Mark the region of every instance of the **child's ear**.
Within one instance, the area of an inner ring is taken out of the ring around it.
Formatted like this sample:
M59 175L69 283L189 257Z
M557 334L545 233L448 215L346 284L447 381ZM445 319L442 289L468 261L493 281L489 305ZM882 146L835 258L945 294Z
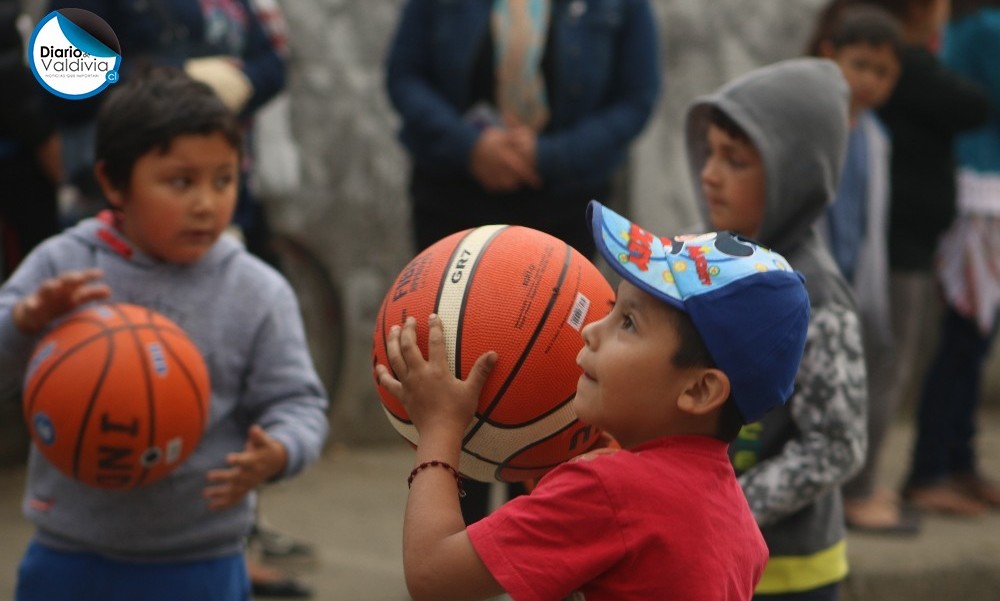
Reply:
M110 205L114 208L121 209L124 203L124 193L114 185L110 180L106 171L106 161L100 160L95 165L94 169L95 177L100 186L105 197Z
M692 379L691 383L682 393L678 400L678 408L687 413L694 415L705 415L718 409L726 402L730 395L730 381L724 372L716 368L704 368L699 371L696 377Z

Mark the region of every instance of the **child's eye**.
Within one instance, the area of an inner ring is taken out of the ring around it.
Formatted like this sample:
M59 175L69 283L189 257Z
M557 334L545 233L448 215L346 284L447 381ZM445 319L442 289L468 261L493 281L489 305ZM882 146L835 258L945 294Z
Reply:
M706 160L710 160L715 159L720 160L729 167L735 169L740 169L747 166L748 162L740 158L732 149L726 148L716 150L709 147L706 154Z
M622 329L630 331L634 330L634 323L630 315L627 314L622 317L622 323L621 325Z
M179 189L183 189L187 187L191 184L191 180L186 177L174 177L169 180L169 184L173 187Z
M740 169L744 168L748 166L748 162L741 159L732 155L726 156L726 161L732 168L736 169Z
M873 67L873 71L876 76L882 79L888 78L891 74L890 69L886 67L881 66L879 67Z
M216 177L214 182L217 189L222 189L228 187L235 181L235 177L230 174L220 176Z

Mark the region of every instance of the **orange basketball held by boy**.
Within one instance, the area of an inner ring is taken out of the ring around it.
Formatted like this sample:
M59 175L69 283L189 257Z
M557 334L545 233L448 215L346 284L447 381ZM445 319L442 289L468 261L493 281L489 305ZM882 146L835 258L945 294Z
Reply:
M425 316L435 312L441 319L450 371L464 380L478 357L487 351L497 351L498 361L483 389L476 415L465 433L459 467L460 473L473 480L516 482L540 477L553 467L592 448L601 438L598 430L580 422L571 408L580 372L575 359L583 344L581 328L609 313L615 294L600 271L573 247L548 234L522 226L488 225L451 234L424 250L407 264L386 294L374 326L373 363L388 365L386 341L391 326L403 324L408 316L418 317L418 344L426 355L428 330ZM397 431L412 444L419 445L418 435L401 402L376 382L386 416Z
M189 456L201 440L209 412L210 389L208 371L199 350L178 325L150 308L127 304L103 304L75 312L59 323L37 343L26 373L23 390L23 410L33 441L46 459L65 474L91 486L113 489L126 489L150 484L169 474Z

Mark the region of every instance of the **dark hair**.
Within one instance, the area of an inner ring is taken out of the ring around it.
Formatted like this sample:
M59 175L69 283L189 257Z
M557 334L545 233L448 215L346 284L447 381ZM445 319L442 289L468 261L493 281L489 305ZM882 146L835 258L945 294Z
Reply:
M708 117L708 123L720 128L731 137L735 139L742 140L749 143L753 143L746 131L732 118L728 114L716 107L712 105Z
M874 46L889 46L897 57L901 55L903 44L903 33L899 20L886 10L874 5L858 4L844 7L833 14L824 14L822 18L830 21L819 23L810 44L809 53L815 56L820 56L821 45L827 41L836 49L857 44L866 44Z
M848 7L860 4L860 0L831 0L819 13L816 19L814 27L805 48L805 54L809 56L821 56L820 49L823 40L829 40L832 36L832 32L840 14Z
M695 367L712 368L717 367L706 346L703 339L688 315L678 310L671 309L669 312L678 336L678 348L671 361L674 366L680 368L691 368ZM732 394L730 394L719 413L715 437L727 442L734 441L745 422L737 407Z
M160 66L150 68L138 73L129 81L118 84L111 92L98 113L95 149L95 160L104 161L104 169L110 183L117 188L127 188L130 182L133 168L138 159L154 148L164 153L177 136L193 134L199 135L222 134L239 153L242 149L242 134L236 117L206 84L193 79L177 68Z
M812 56L819 56L819 46L822 41L831 39L831 33L837 23L839 17L848 7L859 6L871 6L880 8L896 18L901 28L908 20L913 6L928 6L933 0L831 0L819 14L816 25L806 47L805 53ZM970 2L995 2L998 0L970 0ZM954 4L958 0L952 0Z

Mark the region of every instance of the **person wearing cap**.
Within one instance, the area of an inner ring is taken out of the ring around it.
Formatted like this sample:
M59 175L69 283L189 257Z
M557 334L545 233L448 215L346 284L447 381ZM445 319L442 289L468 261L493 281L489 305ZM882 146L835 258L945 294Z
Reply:
M414 599L482 599L505 593L518 600L585 599L589 601L750 599L767 560L768 550L736 478L726 450L743 425L782 405L791 394L806 338L810 309L802 278L781 255L728 231L661 239L593 200L587 214L597 249L621 278L614 307L605 317L584 327L577 361L582 371L573 405L580 420L600 428L618 442L622 450L599 449L559 465L541 478L531 493L514 499L466 528L459 509L460 478L457 470L462 436L474 414L482 386L498 357L492 352L479 357L464 382L448 371L440 319L430 315L428 358L416 346L415 317L391 329L388 342L389 364L376 366L378 381L403 402L420 435L404 520L403 559L408 590Z
M689 163L695 191L707 222L714 229L727 229L752 238L782 254L803 274L812 309L807 341L791 400L743 429L729 451L751 509L766 539L771 556L754 598L833 600L848 570L840 485L859 470L865 458L866 440L867 383L860 321L850 289L820 236L817 222L833 199L840 177L848 131L849 90L836 64L826 59L797 58L756 69L726 84L713 94L696 99L687 112L686 132Z

